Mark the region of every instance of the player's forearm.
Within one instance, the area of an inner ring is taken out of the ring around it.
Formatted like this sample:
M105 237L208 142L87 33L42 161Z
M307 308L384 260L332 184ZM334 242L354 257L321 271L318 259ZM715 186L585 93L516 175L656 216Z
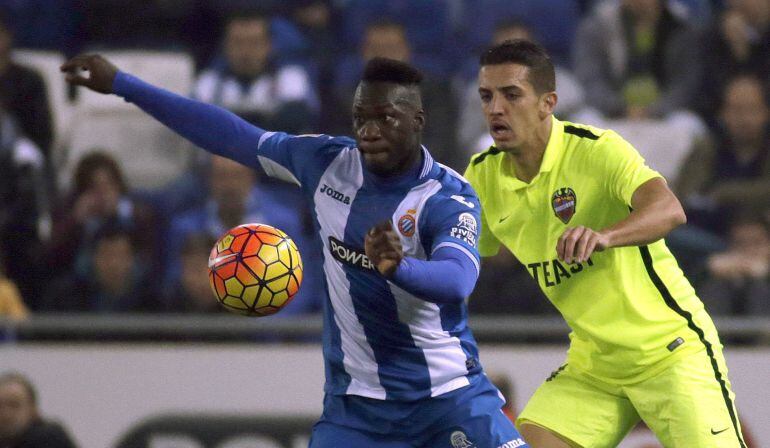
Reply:
M133 103L162 123L200 147L220 156L226 157L250 166L256 162L255 152L261 137L265 131L245 121L236 115L224 109L184 97L154 86L123 72L118 72L113 84L114 93Z
M391 281L404 290L424 300L435 303L460 303L468 297L474 288L478 274L472 262L463 254L459 253L455 255L448 251L438 257L428 261L406 257L400 263Z
M675 228L686 222L686 217L680 203L672 194L672 198L662 198L654 202L645 205L640 208L632 210L628 217L612 226L600 232L608 237L609 247L636 246L641 246L655 242L663 238Z

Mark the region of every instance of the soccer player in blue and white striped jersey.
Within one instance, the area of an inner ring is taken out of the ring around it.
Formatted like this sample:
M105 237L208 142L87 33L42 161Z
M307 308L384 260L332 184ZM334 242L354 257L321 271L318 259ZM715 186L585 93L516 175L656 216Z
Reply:
M122 72L98 55L77 56L63 65L68 82L125 98L202 148L300 186L312 202L316 227L324 244L325 294L323 348L326 371L324 413L312 431L311 448L352 447L510 447L527 446L502 411L503 398L483 373L474 339L467 325L467 299L478 277L479 256L476 248L480 207L475 192L460 175L434 161L420 140L425 121L419 87L422 75L408 64L379 58L369 62L355 95L353 109L355 139L322 135L291 135L263 130L224 110L169 93Z

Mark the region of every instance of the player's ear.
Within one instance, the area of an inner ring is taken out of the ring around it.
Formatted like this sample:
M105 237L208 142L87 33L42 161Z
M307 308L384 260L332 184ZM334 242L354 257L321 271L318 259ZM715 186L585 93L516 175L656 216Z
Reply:
M539 103L539 114L541 119L545 119L548 115L552 114L558 101L558 97L555 91L542 94Z
M420 108L415 112L413 120L414 120L415 130L420 131L420 133L423 129L425 125L425 121L426 119L424 109Z

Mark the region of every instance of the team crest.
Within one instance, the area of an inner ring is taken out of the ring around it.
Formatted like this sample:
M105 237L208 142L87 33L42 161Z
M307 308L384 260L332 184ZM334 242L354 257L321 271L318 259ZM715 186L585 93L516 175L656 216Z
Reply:
M465 433L461 431L453 431L450 436L450 441L453 448L476 448L476 445L469 441Z
M576 212L576 195L573 189L567 187L559 189L552 194L552 206L555 214L565 225L569 222Z
M403 236L407 237L411 237L414 235L416 227L415 217L411 214L407 213L399 218L398 223L398 227L399 231Z

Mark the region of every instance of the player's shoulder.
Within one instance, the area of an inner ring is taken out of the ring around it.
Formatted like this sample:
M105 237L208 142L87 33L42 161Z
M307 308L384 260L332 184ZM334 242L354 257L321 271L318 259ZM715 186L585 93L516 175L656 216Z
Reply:
M265 132L261 138L259 143L260 147L264 144L277 145L290 142L293 146L319 149L323 149L329 151L340 151L346 148L352 148L356 147L356 143L354 139L346 136L333 136L325 134L291 134L283 132Z
M565 135L565 139L575 146L593 147L604 147L611 146L615 144L619 144L624 141L618 133L610 129L604 129L589 125L564 121L562 121Z
M472 156L468 168L469 171L481 169L498 164L501 162L504 153L494 145L488 148L487 150Z
M440 183L441 187L437 193L440 197L460 194L461 195L477 196L469 181L462 175L453 169L443 164L437 163L439 167L439 172L435 179Z
M445 211L457 208L464 208L477 210L479 206L478 196L470 183L460 174L451 168L441 164L437 163L440 169L434 178L438 183L434 192L427 200L426 207L429 210L440 210Z

